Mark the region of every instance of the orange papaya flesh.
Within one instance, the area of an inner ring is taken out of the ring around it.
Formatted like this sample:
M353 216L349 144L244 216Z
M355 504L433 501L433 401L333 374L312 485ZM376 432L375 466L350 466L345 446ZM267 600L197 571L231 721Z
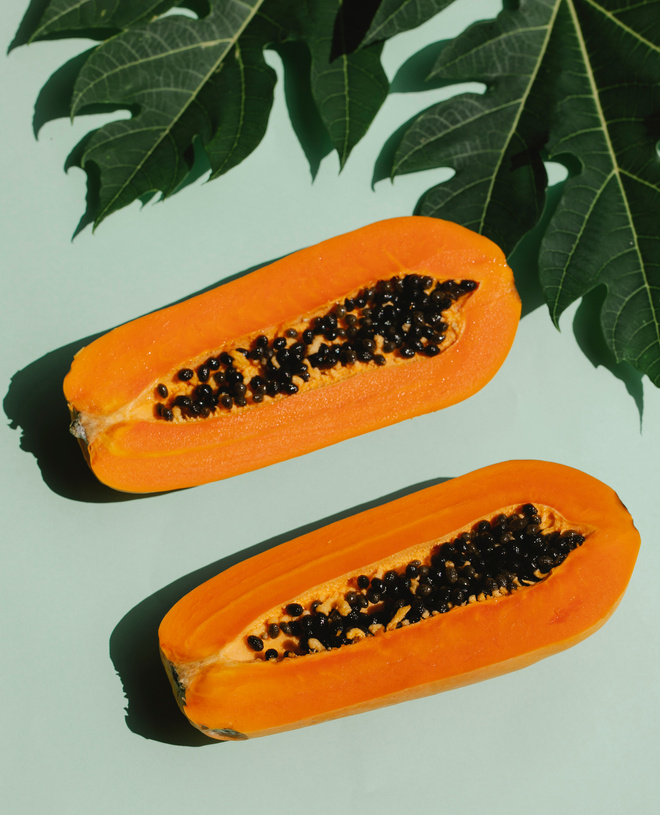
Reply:
M457 225L428 218L408 217L381 222L329 240L182 303L148 315L109 332L77 354L63 387L72 417L72 428L96 477L111 487L130 492L150 492L193 486L272 464L463 400L483 387L499 369L513 342L521 309L511 273L500 250L486 239Z
M180 706L190 722L212 738L228 740L267 735L447 690L521 668L576 644L599 628L615 610L630 579L639 547L639 536L625 507L611 489L590 476L565 466L541 461L513 461L488 467L324 527L237 565L195 589L172 608L160 625L159 638L162 658Z

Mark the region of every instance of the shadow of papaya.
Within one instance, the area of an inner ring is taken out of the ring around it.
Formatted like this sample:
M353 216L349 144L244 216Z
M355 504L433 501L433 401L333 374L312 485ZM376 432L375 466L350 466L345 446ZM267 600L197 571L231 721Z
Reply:
M72 500L94 503L116 502L151 497L155 494L131 494L118 492L98 482L87 465L75 439L69 433L70 418L62 388L64 379L76 353L105 332L96 334L70 343L46 354L19 371L12 377L8 391L3 401L3 408L12 429L21 431L19 448L35 457L45 483L56 494ZM263 266L273 263L275 258L235 274L175 302L181 302L248 274Z
M71 343L48 353L18 372L13 376L2 406L13 429L21 429L20 449L36 458L44 481L54 493L76 500L100 503L132 497L114 491L97 482L87 466L76 441L68 431L70 418L62 390L63 380L70 367L73 356L83 347L101 335L95 335Z
M201 746L218 743L208 738L191 726L178 708L160 659L157 632L161 621L169 609L186 594L202 583L236 564L292 539L332 523L420 490L450 480L440 477L402 489L283 534L230 555L192 572L162 588L138 604L123 617L113 630L109 644L110 657L121 681L126 699L125 718L127 727L135 734L147 739L180 746Z

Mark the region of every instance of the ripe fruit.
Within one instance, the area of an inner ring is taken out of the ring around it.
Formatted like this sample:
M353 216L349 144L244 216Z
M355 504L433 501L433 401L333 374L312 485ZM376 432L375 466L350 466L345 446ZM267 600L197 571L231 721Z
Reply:
M457 225L428 218L410 217L377 223L301 251L187 301L146 316L111 331L77 354L63 386L73 419L72 426L93 471L106 485L130 492L152 492L196 485L266 466L408 418L455 404L482 388L501 366L513 342L521 308L511 273L500 250L488 240Z
M541 461L512 461L485 468L334 523L236 565L187 594L166 614L159 631L161 654L181 709L194 725L213 738L227 740L266 735L442 691L518 669L575 644L600 628L618 605L633 570L640 538L625 507L609 487L576 469Z

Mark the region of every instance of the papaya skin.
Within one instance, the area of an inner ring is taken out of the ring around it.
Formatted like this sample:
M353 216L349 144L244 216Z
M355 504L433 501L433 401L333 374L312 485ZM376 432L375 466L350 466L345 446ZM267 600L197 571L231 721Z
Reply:
M229 477L291 458L394 423L455 404L479 391L499 370L513 342L520 315L520 304L511 272L501 251L489 240L453 223L415 216L382 221L310 247L217 288L114 329L77 353L63 387L73 420L72 431L78 437L90 467L100 481L118 490L141 493L178 489ZM470 279L479 283L461 309L461 323L454 342L435 357L420 357L380 368L372 364L327 385L241 409L215 413L205 420L164 422L144 408L145 396L190 361L233 347L239 339L267 332L342 299L355 289L402 274L424 274L441 280Z
M233 739L262 736L313 724L460 687L522 668L580 642L601 627L620 603L634 567L641 539L628 512L612 489L583 472L562 465L539 461L512 461L493 465L326 526L234 566L190 592L167 613L159 629L161 655L181 707L190 722L212 738ZM403 548L449 538L505 508L530 502L548 507L586 540L542 581L509 594L453 608L449 612L342 647L271 662L259 658L231 659L255 619L302 596L312 596L314 587L392 557Z

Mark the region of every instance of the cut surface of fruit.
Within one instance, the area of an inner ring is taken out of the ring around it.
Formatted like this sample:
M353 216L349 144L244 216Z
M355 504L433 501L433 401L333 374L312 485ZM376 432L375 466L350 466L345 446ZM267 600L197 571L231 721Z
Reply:
M590 476L566 466L538 461L513 461L488 467L324 527L230 568L182 598L164 618L159 631L162 658L179 703L190 722L213 738L236 739L270 734L446 690L520 668L573 645L598 629L616 608L630 579L639 547L639 536L626 509L611 489Z
M72 417L72 428L96 477L111 487L131 492L152 492L197 485L265 466L461 401L482 388L500 368L514 340L521 306L510 271L500 250L488 240L452 223L412 216L377 223L301 251L215 289L121 326L78 352L63 386Z

